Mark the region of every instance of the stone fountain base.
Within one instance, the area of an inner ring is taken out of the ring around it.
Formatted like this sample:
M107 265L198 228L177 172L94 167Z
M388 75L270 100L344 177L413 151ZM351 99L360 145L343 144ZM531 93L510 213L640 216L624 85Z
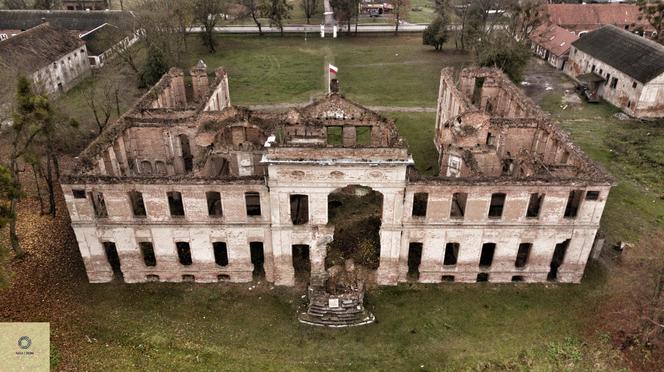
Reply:
M308 286L308 299L309 303L306 312L302 312L298 315L298 319L301 323L318 326L333 327L333 328L358 326L373 323L375 319L374 315L365 309L363 304L364 294L364 290L353 290L338 294L330 294L322 287L316 287Z

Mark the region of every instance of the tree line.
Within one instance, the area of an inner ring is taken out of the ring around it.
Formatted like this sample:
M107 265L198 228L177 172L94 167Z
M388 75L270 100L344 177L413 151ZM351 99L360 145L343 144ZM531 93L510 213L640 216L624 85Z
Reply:
M472 55L474 62L482 66L498 67L504 71L512 80L517 82L521 80L523 71L530 56L528 37L545 19L543 5L545 0L473 0L465 1L443 0L435 0L435 17L423 33L423 44L433 46L436 51L442 51L444 44L452 39L456 50L467 52Z

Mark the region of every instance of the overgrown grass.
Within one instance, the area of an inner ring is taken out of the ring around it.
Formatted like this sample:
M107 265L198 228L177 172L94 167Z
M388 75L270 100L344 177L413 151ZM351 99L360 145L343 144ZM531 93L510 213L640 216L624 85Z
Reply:
M642 122L635 120L619 120L613 115L620 111L607 103L591 104L569 105L563 110L560 95L552 94L545 97L541 106L559 120L562 127L571 133L574 140L589 156L602 165L617 179L618 185L612 189L602 218L601 229L611 242L624 241L636 242L641 235L664 226L664 141L664 127L661 122Z
M435 113L390 113L386 116L396 120L396 124L399 131L402 136L407 142L409 150L413 157L417 170L421 173L427 175L436 175L438 172L437 159L438 161L438 153L433 142L435 121Z
M93 341L85 344L81 352L81 369L120 369L177 370L181 369L272 370L348 369L355 370L420 370L497 369L510 368L539 370L606 368L610 365L612 353L598 341L590 345L584 342L579 331L585 318L599 299L593 290L602 276L596 269L583 285L405 285L371 291L367 304L379 320L376 324L358 328L331 330L302 325L297 322L296 314L302 300L299 294L285 289L262 287L249 291L249 285L87 285L84 307L89 310L79 330Z

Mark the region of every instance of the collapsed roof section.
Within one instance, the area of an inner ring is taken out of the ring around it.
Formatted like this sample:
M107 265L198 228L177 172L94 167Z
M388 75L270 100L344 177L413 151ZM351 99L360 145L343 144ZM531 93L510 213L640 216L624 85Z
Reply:
M106 129L80 154L74 175L120 178L181 178L185 176L196 178L227 179L266 175L266 165L273 162L354 163L358 162L411 164L412 161L393 121L348 100L336 93L329 94L302 108L293 108L285 112L256 111L231 105L228 88L228 77L224 69L217 69L212 80L208 75L206 65L201 61L186 74L182 70L173 68L128 111Z
M440 179L455 179L459 182L516 182L562 183L575 182L609 184L614 181L599 166L589 159L551 119L498 69L486 68L466 68L456 77L451 68L442 69L436 122L435 143L439 153Z

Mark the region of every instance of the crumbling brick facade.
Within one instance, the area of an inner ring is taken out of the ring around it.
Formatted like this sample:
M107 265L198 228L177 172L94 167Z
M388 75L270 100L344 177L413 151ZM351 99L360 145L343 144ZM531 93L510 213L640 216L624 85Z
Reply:
M350 185L366 186L383 195L380 230L380 265L371 275L378 284L391 285L408 280L473 282L546 281L578 282L581 278L612 181L580 152L548 118L497 70L473 69L462 71L459 90L450 70L442 71L435 142L440 152L441 177L425 178L414 172L412 157L392 121L332 93L306 107L285 112L260 112L230 105L226 72L219 69L209 81L205 66L201 62L187 76L173 68L136 105L102 133L79 157L77 167L60 180L90 282L107 282L120 273L127 282L164 281L245 282L260 274L277 285L294 285L294 246L307 246L311 278L325 276L326 247L334 239L335 225L328 223L329 194Z

